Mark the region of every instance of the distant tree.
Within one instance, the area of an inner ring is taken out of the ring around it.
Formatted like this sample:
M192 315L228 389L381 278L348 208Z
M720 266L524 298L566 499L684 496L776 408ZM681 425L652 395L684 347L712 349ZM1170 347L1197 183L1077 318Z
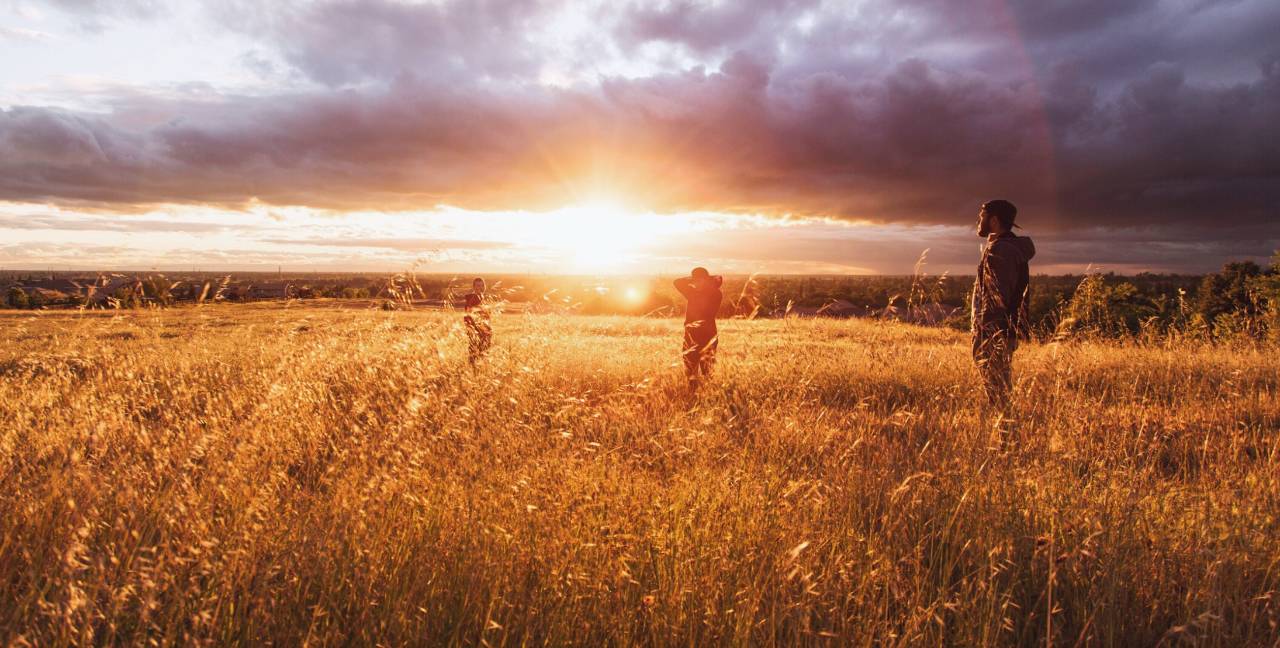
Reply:
M8 289L5 298L5 303L9 308L22 309L30 308L30 301L25 291L17 287L12 287Z
M1250 285L1262 274L1262 268L1253 261L1226 263L1221 272L1206 275L1202 280L1196 295L1196 311L1209 325L1221 315L1229 313L1240 313L1246 315L1255 315L1260 312L1260 305Z
M112 296L115 306L122 309L134 309L139 308L142 304L142 296L135 286L125 286L116 290Z
M164 276L151 276L141 281L144 296L151 299L154 304L161 306L168 306L172 305L174 301L174 297L172 293L172 285Z
M1272 257L1271 269L1267 273L1254 277L1250 280L1249 287L1262 312L1265 325L1273 339L1280 339L1280 249Z

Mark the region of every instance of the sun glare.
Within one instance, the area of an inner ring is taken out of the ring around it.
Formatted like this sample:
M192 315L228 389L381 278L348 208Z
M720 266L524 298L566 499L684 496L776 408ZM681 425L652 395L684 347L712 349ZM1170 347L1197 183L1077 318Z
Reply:
M632 260L638 248L657 239L660 234L654 215L633 213L617 201L597 201L567 208L554 213L549 220L550 248L562 255L566 269L577 272L605 272L620 271Z
M490 243L492 248L478 245L473 249L461 249L449 262L469 257L479 264L520 254L527 264L545 272L587 275L645 274L663 269L697 233L734 227L746 217L729 217L707 212L686 212L662 214L634 207L620 200L597 200L583 202L553 210L487 213L442 206L436 212L424 214L418 236L427 242L438 239ZM377 223L366 237L380 240L400 223L394 215L361 214L364 224Z

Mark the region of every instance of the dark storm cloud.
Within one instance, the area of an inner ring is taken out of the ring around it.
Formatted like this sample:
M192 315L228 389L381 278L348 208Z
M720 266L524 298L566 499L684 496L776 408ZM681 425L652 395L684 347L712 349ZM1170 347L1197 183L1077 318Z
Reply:
M709 65L553 88L532 83L544 63L534 41L557 6L534 0L407 4L382 0L333 0L307 3L217 3L220 22L257 37L297 71L328 88L284 96L222 97L213 102L131 97L107 116L17 106L0 114L0 199L117 204L200 202L235 205L251 200L341 208L423 207L443 203L479 208L551 208L584 199L594 186L608 186L658 210L699 209L807 214L917 224L968 222L980 201L999 195L1018 202L1028 223L1050 232L1078 228L1154 227L1169 242L1208 219L1235 228L1273 228L1280 208L1280 50L1273 36L1280 24L1280 4L1250 0L1220 3L1089 0L864 3L764 0L709 5L687 1L609 4L590 10L600 29L570 63L587 70L609 46L625 55L655 43L673 47ZM138 113L168 115L141 124Z
M649 199L660 209L737 209L928 220L949 204L956 185L985 183L992 172L1029 189L1039 185L1044 143L1035 140L1035 97L1025 91L971 79L943 77L920 60L904 63L877 83L856 83L838 78L805 80L772 95L769 67L741 53L715 73L695 71L634 80L612 79L591 90L452 91L409 81L380 91L237 100L228 112L172 106L178 113L208 112L207 118L169 121L141 132L121 129L100 118L24 106L0 113L0 140L11 154L0 160L0 198L140 203L176 200L234 204L255 196L268 202L340 207L429 205L438 202L481 207L556 206L582 198L581 178L602 178L611 187Z
M1068 35L1101 28L1126 19L1141 17L1145 12L1158 6L1158 0L1018 0L1010 5L1024 36L1031 39Z
M1061 181L1068 190L1062 193L1061 208L1071 214L1098 212L1113 215L1121 223L1212 219L1237 225L1274 224L1280 213L1280 129L1274 116L1280 115L1280 66L1273 64L1262 69L1262 77L1255 82L1218 87L1192 85L1186 81L1183 71L1174 65L1159 65L1126 85L1115 101L1087 109L1061 126Z

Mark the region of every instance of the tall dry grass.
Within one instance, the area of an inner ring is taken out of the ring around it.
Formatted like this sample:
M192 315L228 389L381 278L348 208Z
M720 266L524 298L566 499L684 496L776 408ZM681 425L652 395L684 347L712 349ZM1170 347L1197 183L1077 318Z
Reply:
M1086 341L1026 347L1018 353L1015 419L996 420L981 410L964 334L862 321L735 321L723 323L719 375L696 402L685 398L677 364L678 321L541 315L499 318L492 356L472 371L457 316L437 313L306 310L263 305L116 314L5 314L0 331L0 642L17 645L132 644L705 645L1271 645L1278 641L1280 558L1279 358L1275 349L1184 344L1170 348Z

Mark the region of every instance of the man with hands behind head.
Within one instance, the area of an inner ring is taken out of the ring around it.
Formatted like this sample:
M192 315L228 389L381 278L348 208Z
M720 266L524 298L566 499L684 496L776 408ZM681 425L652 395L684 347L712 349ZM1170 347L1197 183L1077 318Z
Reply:
M693 269L689 277L683 277L674 281L675 288L688 300L685 321L682 357L691 393L696 392L704 379L708 377L714 365L716 351L718 346L718 334L716 319L722 300L721 286L723 282L723 276L713 276L702 266Z

